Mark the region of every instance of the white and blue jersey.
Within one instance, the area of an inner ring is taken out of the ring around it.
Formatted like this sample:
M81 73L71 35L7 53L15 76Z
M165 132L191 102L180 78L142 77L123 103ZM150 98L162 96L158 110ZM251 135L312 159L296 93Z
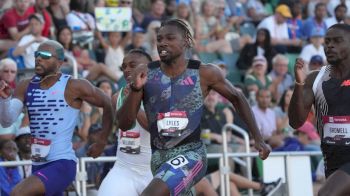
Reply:
M72 108L66 101L64 95L67 84L71 76L64 74L62 74L59 79L54 85L47 89L40 89L40 83L35 81L38 77L34 77L28 87L25 97L24 103L28 110L30 122L30 127L32 138L32 154L33 152L33 146L38 140L40 144L47 145L50 147L43 146L45 148L39 147L37 148L34 153L45 154L45 159L38 161L33 159L34 164L42 164L62 159L77 161L71 142L79 111L79 109ZM46 152L39 152L41 151L48 151Z

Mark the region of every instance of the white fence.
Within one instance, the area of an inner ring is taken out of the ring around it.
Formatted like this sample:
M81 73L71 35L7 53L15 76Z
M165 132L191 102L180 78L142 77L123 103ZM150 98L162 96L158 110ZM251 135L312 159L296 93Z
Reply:
M290 196L297 196L301 195L300 191L305 191L301 194L305 196L310 195L311 170L310 167L310 156L322 155L321 152L310 151L300 151L298 152L275 152L271 153L268 159L263 162L263 176L264 180L268 180L270 176L277 177L281 177L286 185L288 194ZM223 142L223 153L211 153L207 155L207 159L220 158L221 190L221 196L230 195L230 185L229 174L231 171L229 164L229 158L244 158L245 160L246 174L248 179L252 181L251 157L258 157L258 153L250 153L249 137L246 131L233 124L228 124L223 127L222 131L223 141L227 141L226 138L226 133L228 129L232 129L233 131L243 135L245 143L245 152L239 153L229 153L227 143ZM76 192L78 196L87 196L87 177L86 164L93 162L112 162L116 161L116 157L101 157L94 159L90 157L84 157L79 159L77 166L77 173L75 183ZM12 161L8 162L0 162L0 166L6 166L4 167L26 165L31 164L31 161ZM254 194L251 188L247 193L251 196ZM300 175L309 176L300 178ZM279 157L279 159L274 159L275 157Z

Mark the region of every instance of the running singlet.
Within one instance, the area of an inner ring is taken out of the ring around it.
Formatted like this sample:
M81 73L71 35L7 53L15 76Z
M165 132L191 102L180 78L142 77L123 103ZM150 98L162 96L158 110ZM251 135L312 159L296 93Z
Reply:
M135 165L145 166L150 169L151 155L150 138L150 134L143 128L141 126L136 120L135 126L131 130L123 131L119 130L118 142L117 159L117 164L122 164L126 166ZM125 99L124 94L124 88L122 88L118 96L117 103L117 111L121 107Z
M149 124L149 130L151 134L151 141L152 149L168 149L178 145L193 142L200 141L200 126L199 128L203 107L203 98L200 83L199 68L201 63L199 61L189 60L187 68L181 75L171 78L165 75L161 70L159 61L153 62L148 65L149 69L146 83L144 87L144 94L143 101Z
M345 163L350 162L350 153L349 155L350 148L350 79L342 80L330 77L331 65L323 66L318 74L313 85L313 90L315 98L315 110L317 122L317 129L321 137L321 146L325 160L326 172L333 172Z
M79 110L69 106L64 97L65 89L70 78L69 75L62 74L57 82L51 87L45 90L40 88L40 79L38 76L34 76L27 89L25 97L24 103L28 110L32 140L32 156L33 164L39 165L61 159L73 160L76 161L76 157L72 147L72 142L71 142L74 129L79 112Z

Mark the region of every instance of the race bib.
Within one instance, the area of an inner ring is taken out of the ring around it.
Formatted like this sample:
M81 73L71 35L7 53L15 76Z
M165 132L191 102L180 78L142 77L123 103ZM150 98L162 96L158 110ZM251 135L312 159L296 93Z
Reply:
M120 143L118 144L120 147L120 151L130 154L139 154L140 152L140 131L136 131L132 130L134 131L120 131Z
M327 144L336 145L341 145L350 146L350 116L324 116L322 120L324 125L323 130L323 142Z
M177 137L181 136L183 130L187 127L188 123L188 120L187 115L185 111L174 111L172 112L162 113L158 113L157 119L157 123L158 131L162 136Z
M32 136L31 141L31 146L32 160L35 162L43 162L47 161L46 157L47 157L50 151L51 144L51 140L38 138L33 138Z
M178 156L168 161L167 163L173 167L175 169L177 169L184 166L190 162L186 159L186 157L182 155L178 155Z

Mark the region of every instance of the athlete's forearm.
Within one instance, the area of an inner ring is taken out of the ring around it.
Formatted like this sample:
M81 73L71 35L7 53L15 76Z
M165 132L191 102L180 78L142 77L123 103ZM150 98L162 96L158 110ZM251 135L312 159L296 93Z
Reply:
M263 138L259 130L256 122L255 117L246 99L243 94L242 94L237 106L238 112L241 117L248 127L248 128L252 135L255 141L258 142L263 140Z
M0 98L0 114L1 112L0 119L0 124L5 128L11 126L16 120L22 111L23 107L23 102L16 98L12 99L11 100L11 96L5 99Z
M303 91L304 91L304 86L302 85L295 85L295 86L292 97L290 103L288 111L289 123L293 128L298 128L301 126L302 126L306 119L308 114L308 111L305 110L305 106L304 99L305 99Z
M103 108L102 123L102 131L103 129L102 135L101 135L104 142L107 142L108 140L108 138L112 130L113 123L114 121L112 117L114 116L112 105L109 99L107 99L105 103Z
M119 127L122 130L127 130L131 128L136 119L141 103L143 95L143 90L139 91L140 92L131 91L120 109L117 112L117 119Z

